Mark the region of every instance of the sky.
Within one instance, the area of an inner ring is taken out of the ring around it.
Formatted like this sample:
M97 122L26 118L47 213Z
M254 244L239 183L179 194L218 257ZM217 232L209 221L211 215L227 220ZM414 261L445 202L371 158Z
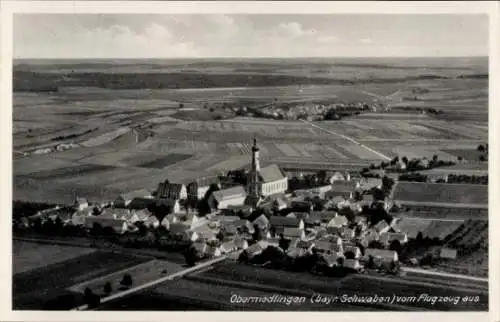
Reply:
M488 17L479 15L349 15L345 14L305 15L218 15L200 14L196 15L108 14L16 14L14 18L14 58L191 58L214 57L437 57L460 56L488 56Z

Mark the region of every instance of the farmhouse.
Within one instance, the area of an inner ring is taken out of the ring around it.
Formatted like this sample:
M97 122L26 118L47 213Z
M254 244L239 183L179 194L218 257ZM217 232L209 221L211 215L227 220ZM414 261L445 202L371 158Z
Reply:
M203 199L206 193L209 189L211 185L215 185L221 188L221 184L219 178L216 176L209 176L205 177L199 178L189 183L186 188L187 190L187 198L191 200L199 200Z
M75 203L75 208L78 210L83 210L89 207L89 203L88 203L87 199L83 198L76 198Z
M302 240L305 238L305 234L303 229L297 228L285 227L283 233L283 237L286 239L291 240L295 239Z
M159 199L164 199L183 200L187 199L187 189L185 185L181 183L170 183L167 179L166 181L159 183L156 193L156 197Z
M113 206L123 208L128 207L132 200L136 198L140 198L151 197L151 193L147 190L143 189L135 191L129 193L123 194L117 197L113 202Z
M80 226L84 225L87 217L92 216L92 210L87 208L88 209L80 210L77 211L72 215L71 220L71 224L75 226Z
M110 217L92 216L90 216L86 218L85 223L85 227L89 229L94 227L95 225L99 225L102 227L110 227L112 228L114 232L121 234L125 233L128 229L128 225L127 220L123 219L119 219Z
M247 190L249 195L255 198L270 196L276 194L284 193L288 188L288 182L287 178L278 166L274 164L263 168L260 167L260 163L259 148L256 140L254 137L254 143L252 149L252 162L248 177L248 183Z
M289 218L277 216L272 216L269 221L271 226L275 229L277 234L281 234L284 233L285 228L289 228L304 229L304 223L301 219L295 218Z
M309 226L318 226L321 224L326 224L336 217L337 213L334 211L313 211L305 221L305 224Z
M368 260L370 256L374 258L379 259L383 262L390 262L394 261L394 262L398 261L398 256L397 252L389 250L381 249L380 249L369 248L365 249L365 259Z
M440 258L449 259L456 259L457 255L457 250L455 249L444 247L440 249Z
M245 190L242 185L220 190L213 192L209 199L209 203L213 209L225 209L231 206L240 206L244 204L247 195Z

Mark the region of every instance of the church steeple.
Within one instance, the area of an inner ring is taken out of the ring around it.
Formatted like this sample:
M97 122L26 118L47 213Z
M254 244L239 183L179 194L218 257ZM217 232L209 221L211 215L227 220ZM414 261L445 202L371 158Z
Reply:
M259 148L257 145L257 141L255 137L254 137L253 141L252 152L252 172L256 173L256 174L260 171L260 167Z

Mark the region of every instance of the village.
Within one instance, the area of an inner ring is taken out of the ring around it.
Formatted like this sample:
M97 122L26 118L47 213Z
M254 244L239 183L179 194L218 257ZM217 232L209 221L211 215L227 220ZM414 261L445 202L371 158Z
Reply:
M156 191L141 190L121 195L107 204L92 204L84 198L77 198L74 206L66 207L60 206L40 211L15 223L15 230L29 229L47 234L70 234L104 238L133 247L155 247L164 250L182 252L188 265L193 266L199 261L224 255L233 260L243 263L273 268L299 270L335 276L370 271L398 274L401 253L408 254L408 249L419 247L423 236L410 235L405 220L394 215L405 202L393 202L393 190L399 174L409 167L429 169L429 160L396 159L378 166L373 165L358 173L321 171L315 175L300 174L289 179L278 166L273 164L261 168L258 143L254 138L250 168L230 171L224 176L200 178L189 183L160 182ZM430 262L427 253L419 257L405 258L405 263L416 266ZM456 251L442 246L438 257L454 259ZM430 160L431 165L438 165L438 160Z

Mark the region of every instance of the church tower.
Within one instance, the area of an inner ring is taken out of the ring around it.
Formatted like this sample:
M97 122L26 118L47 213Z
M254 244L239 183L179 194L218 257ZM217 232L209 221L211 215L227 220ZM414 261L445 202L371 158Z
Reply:
M256 137L253 141L252 152L252 157L251 170L249 176L249 180L248 185L249 183L248 191L250 196L258 198L260 195L259 182L260 162L260 158L259 153L260 149L258 147Z

